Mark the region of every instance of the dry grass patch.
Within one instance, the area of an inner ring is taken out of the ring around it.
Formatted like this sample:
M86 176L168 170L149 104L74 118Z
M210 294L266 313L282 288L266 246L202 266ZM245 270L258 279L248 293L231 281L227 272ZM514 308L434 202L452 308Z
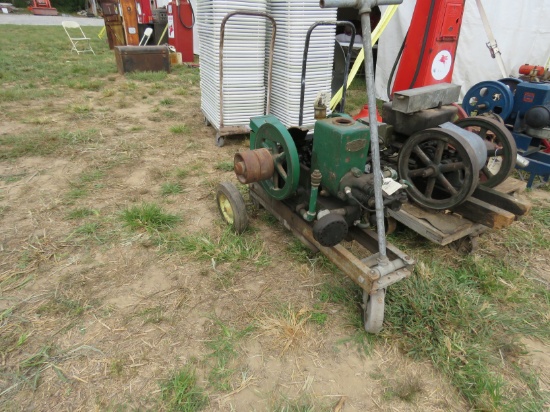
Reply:
M297 310L289 304L286 308L277 313L262 313L256 320L258 328L261 332L257 337L266 336L270 338L270 343L280 350L282 355L292 348L299 348L304 340L311 338L312 333L307 322L311 319L311 310L304 307Z

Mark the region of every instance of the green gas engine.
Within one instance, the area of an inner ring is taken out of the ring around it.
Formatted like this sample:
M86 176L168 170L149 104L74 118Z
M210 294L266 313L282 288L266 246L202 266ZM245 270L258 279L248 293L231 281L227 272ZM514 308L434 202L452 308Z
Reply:
M234 167L238 180L245 184L258 182L265 192L274 199L282 201L306 221L311 222L315 239L323 246L333 246L344 240L350 226L367 227L375 222L374 174L370 172L370 131L368 126L345 115L336 114L316 121L313 132L300 128L287 129L277 118L271 115L252 118L250 124L251 131L250 150L235 154ZM384 205L397 211L407 198L403 185L396 181L397 173L388 167L382 170L384 182Z

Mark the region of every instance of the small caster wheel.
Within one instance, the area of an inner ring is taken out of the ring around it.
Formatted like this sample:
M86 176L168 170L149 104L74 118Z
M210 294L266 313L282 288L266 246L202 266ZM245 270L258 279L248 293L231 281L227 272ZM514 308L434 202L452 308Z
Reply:
M222 182L218 185L216 198L219 211L224 221L233 227L236 233L240 234L244 232L248 225L248 218L246 212L246 207L242 195L233 183L226 182Z
M211 124L209 120L205 117L204 118L204 125L207 126L211 126Z
M219 133L216 134L215 143L217 147L223 147L225 143L225 141L224 137L219 135Z
M383 326L385 305L385 295L386 293L385 289L381 289L371 294L370 294L363 290L364 327L367 332L375 334L380 332Z

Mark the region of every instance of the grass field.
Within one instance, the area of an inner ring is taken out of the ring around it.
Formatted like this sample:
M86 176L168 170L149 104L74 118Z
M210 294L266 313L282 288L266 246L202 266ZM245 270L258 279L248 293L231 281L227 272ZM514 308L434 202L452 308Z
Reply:
M238 236L219 219L214 192L219 181L236 181L230 167L234 153L247 148L248 140L230 138L222 149L214 145L215 131L204 124L200 106L200 70L179 65L170 73L118 74L113 53L97 35L99 28L84 27L98 55L71 55L69 42L61 27L2 26L0 48L0 348L0 410L34 410L285 411L546 411L550 405L550 192L547 187L523 194L534 204L531 213L505 229L481 234L478 251L469 256L430 243L404 227L389 239L417 260L415 275L388 288L385 327L376 337L364 333L359 307L360 290L323 257L312 255L267 213L249 206L250 229ZM364 83L359 82L350 93L349 111L357 111L364 101Z

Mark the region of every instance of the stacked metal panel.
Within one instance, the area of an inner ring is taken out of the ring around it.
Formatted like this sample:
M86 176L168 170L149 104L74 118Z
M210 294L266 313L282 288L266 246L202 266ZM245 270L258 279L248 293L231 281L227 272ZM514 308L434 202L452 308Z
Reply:
M266 19L252 16L234 16L229 19L225 27L223 58L223 126L247 126L251 117L263 115L265 110L265 57ZM219 51L221 22L228 13L239 10L267 12L267 0L198 0L196 13L200 42L201 108L208 121L219 131L220 127L220 80Z
M335 21L337 9L320 9L318 0L268 0L268 13L274 17L277 27L274 55L273 72L272 95L270 113L278 117L286 127L297 126L299 117L302 62L306 35L309 28L313 23L321 21ZM318 92L325 92L329 101L331 94L331 83L334 52L335 26L318 26L313 31L310 42L307 63L303 125L310 125L314 123L314 115L313 104Z

